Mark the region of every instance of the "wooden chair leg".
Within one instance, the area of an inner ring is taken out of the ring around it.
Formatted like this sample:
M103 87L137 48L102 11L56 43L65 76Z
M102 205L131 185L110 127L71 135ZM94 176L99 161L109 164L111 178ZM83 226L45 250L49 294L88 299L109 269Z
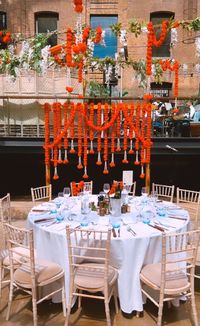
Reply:
M66 316L66 296L65 285L64 280L63 278L63 282L62 295L62 302L63 314L65 318Z
M191 300L192 310L194 321L194 325L197 326L199 325L198 320L196 306L194 291L191 291Z
M110 314L109 303L107 299L104 299L105 309L107 324L107 326L111 326L111 321Z
M72 295L70 292L69 302L68 300L67 310L65 322L65 326L68 326L69 322L70 315L72 302Z
M116 313L120 312L119 311L118 303L117 294L117 290L115 286L114 291L114 300Z
M7 310L6 319L8 322L10 315L11 307L13 296L13 290L14 288L13 283L14 282L10 281L10 288L9 295L8 306Z
M0 262L0 299L2 295L2 283L4 275L3 277L3 271L2 262Z
M32 298L32 302L33 314L33 325L36 326L37 326L37 305L36 298Z
M80 295L78 298L78 309L82 308L81 307L82 298ZM79 289L79 293L82 293L84 291L80 290Z
M161 326L162 324L162 320L163 308L163 304L164 294L161 293L160 296L159 300L159 304L158 315L157 326Z

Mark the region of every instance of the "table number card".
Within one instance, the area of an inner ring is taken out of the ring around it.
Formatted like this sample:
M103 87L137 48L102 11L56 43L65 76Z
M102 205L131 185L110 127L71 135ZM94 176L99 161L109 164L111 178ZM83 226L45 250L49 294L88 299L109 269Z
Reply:
M124 184L132 185L133 181L133 171L129 170L131 171L128 170L127 171L123 171L123 175L122 179Z

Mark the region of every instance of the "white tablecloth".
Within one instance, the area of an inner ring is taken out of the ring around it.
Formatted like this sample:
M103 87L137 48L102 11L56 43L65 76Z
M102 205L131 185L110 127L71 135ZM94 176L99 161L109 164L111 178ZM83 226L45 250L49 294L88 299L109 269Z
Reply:
M143 311L143 304L139 274L142 266L146 264L160 261L161 257L161 231L157 230L142 222L135 223L135 219L137 215L137 211L134 200L132 202L132 213L122 214L121 217L124 221L121 225L120 237L112 238L111 243L111 265L118 269L118 294L122 311L126 313L130 313L135 310L138 311ZM29 228L33 228L37 253L38 258L48 259L61 265L65 271L65 275L66 293L68 298L69 280L69 273L66 236L65 231L66 224L70 224L74 227L80 224L80 200L70 198L70 204L67 208L74 212L73 221L69 221L67 218L62 222L49 225L48 223L34 223L34 220L53 217L55 205L51 203L42 205L35 207L39 210L47 209L47 212L42 212L30 211L27 222ZM158 204L156 209L159 211L159 206L166 206L166 216L156 216L156 220L161 222L167 226L166 232L183 231L187 230L189 220L189 216L186 211L179 209L175 210L176 206L173 204L164 202ZM106 228L109 221L109 216L99 217L96 212L92 212L90 218L91 223L86 227L91 228ZM136 237L127 231L127 223L136 231ZM186 220L169 218L168 215L173 216L187 217ZM96 197L92 197L92 201L96 201ZM69 216L69 212L66 210L66 216Z

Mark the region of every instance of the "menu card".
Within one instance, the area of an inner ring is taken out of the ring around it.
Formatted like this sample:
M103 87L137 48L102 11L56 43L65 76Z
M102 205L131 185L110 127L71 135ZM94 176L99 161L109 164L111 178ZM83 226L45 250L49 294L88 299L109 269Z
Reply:
M122 179L124 184L131 185L132 185L133 181L133 171L131 170L125 170L127 171L123 171L123 175Z

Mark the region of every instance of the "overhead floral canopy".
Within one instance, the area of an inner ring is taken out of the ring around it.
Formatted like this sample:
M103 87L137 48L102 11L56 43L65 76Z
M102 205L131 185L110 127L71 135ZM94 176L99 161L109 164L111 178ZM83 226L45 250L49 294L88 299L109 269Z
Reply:
M0 73L16 78L21 72L33 70L44 76L49 68L56 68L62 66L78 69L78 79L82 83L82 70L95 69L105 71L108 76L111 72L111 66L115 66L117 71L119 66L127 66L132 67L136 74L139 76L140 82L139 86L146 88L147 84L146 72L149 72L149 68L151 63L151 69L156 82L162 82L163 66L159 59L152 59L151 50L153 46L159 47L165 39L168 31L171 31L171 46L174 47L178 40L177 33L177 29L181 28L185 30L197 32L200 31L200 17L190 21L178 21L171 19L162 23L160 36L157 41L155 36L154 27L151 22L141 22L134 19L130 20L127 29L122 28L122 24L118 23L111 26L112 31L119 37L119 41L122 47L126 45L130 34L132 34L138 37L142 34L147 34L148 44L147 57L136 61L129 58L125 61L123 56L119 55L115 58L107 57L103 59L93 57L95 44L100 43L106 45L104 41L104 32L100 26L94 30L89 26L85 26L82 22L83 3L81 0L73 1L75 10L78 17L75 28L68 27L66 31L56 31L45 34L37 34L33 37L25 38L19 33L12 34L8 31L4 30L0 31L0 44L5 48L0 50ZM63 43L51 48L48 44L48 39L53 34L62 34L66 32L66 41ZM196 57L200 58L200 37L197 35L195 39L196 51ZM194 63L194 69L196 73L200 74L200 62ZM179 67L186 71L187 67L187 63L178 63ZM173 66L173 60L170 59L170 65Z

